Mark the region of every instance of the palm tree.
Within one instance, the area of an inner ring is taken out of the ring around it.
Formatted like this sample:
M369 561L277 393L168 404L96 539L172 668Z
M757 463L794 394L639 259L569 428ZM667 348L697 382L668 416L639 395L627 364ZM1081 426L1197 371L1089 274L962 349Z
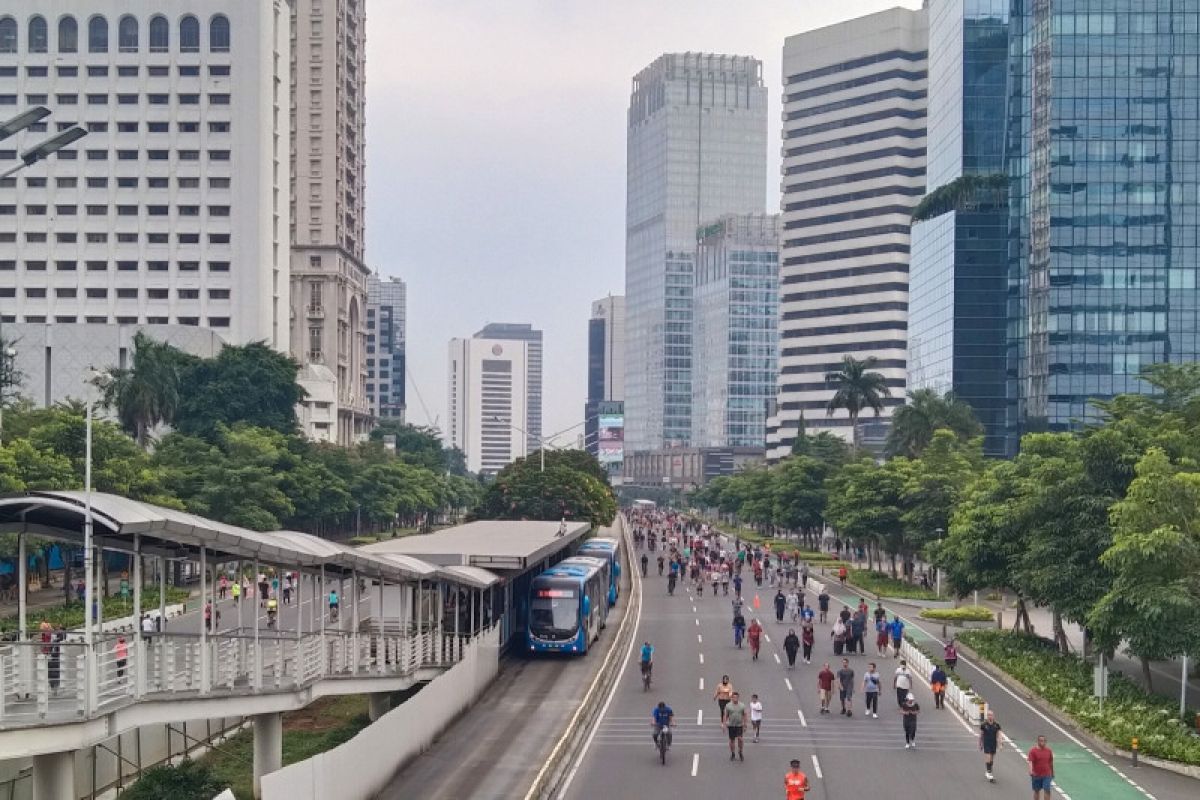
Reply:
M887 455L902 455L915 458L919 456L932 440L935 431L942 428L949 429L964 441L982 435L982 427L975 417L970 405L960 400L950 391L940 396L936 390L926 388L914 390L908 393L908 403L894 411L887 444Z
M180 371L185 359L184 354L172 346L155 340L140 332L134 338L135 350L132 368L110 369L113 379L105 391L104 404L115 409L122 426L144 449L147 445L150 431L157 425L173 421L179 402Z
M827 405L827 415L832 415L837 409L846 409L851 422L853 447L857 452L859 435L857 422L862 411L869 409L874 411L876 418L880 415L884 406L883 399L890 396L885 377L880 373L872 370L878 362L873 356L861 361L845 355L841 368L826 375L826 380L837 390Z

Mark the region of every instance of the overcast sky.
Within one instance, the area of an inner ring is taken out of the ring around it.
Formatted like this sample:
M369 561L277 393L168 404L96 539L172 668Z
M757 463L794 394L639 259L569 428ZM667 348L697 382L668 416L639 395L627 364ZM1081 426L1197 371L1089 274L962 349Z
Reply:
M531 323L545 331L544 434L552 434L582 421L586 372L586 328L592 299L623 293L626 115L631 77L661 53L691 50L755 56L764 61L764 77L770 90L767 209L778 209L779 132L781 48L786 36L896 5L920 6L917 0L628 0L372 0L368 2L367 259L381 275L401 277L408 284L408 420L446 427L446 363L449 338L471 335L489 321Z

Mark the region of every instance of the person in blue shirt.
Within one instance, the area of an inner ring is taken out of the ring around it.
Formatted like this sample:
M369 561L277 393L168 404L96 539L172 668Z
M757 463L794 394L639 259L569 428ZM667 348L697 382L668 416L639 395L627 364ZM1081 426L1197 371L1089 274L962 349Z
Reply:
M660 701L652 712L653 739L657 747L660 732L666 727L665 734L667 737L667 746L669 749L672 739L672 734L670 728L674 726L674 717L673 710L664 702Z
M646 641L641 648L640 659L641 672L644 676L652 670L653 653L654 649L650 643Z
M890 626L890 630L894 651L894 658L898 657L900 652L901 646L903 639L904 623L897 617L893 617L893 621Z

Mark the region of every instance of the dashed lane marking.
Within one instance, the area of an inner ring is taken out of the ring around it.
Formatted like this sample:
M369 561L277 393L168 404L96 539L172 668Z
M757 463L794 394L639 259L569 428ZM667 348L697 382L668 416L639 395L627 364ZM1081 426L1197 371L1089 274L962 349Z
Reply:
M789 679L785 678L785 684L789 692L793 692L794 691L793 686Z
M697 715L697 726L703 726L703 710L699 708Z
M700 676L699 681L699 690L702 691L704 690L704 678Z
M699 653L699 662L700 664L704 664L704 657L703 653Z
M802 727L808 727L807 721L801 709L797 709L798 718Z
M818 779L823 779L823 775L817 755L813 753L812 760L815 774Z
M699 753L694 753L693 756L691 774L692 777L696 777L698 773Z
M778 653L773 653L774 658L777 664L781 663L780 657L779 657Z
M703 643L703 639L701 634L697 634L698 642L702 644Z

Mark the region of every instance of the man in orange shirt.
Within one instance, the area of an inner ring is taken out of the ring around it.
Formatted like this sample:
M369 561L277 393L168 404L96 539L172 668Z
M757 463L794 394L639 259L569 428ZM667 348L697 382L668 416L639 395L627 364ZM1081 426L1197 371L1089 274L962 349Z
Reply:
M810 789L805 773L800 770L800 763L799 759L792 759L790 763L791 769L785 776L785 784L786 800L804 800L806 791Z

